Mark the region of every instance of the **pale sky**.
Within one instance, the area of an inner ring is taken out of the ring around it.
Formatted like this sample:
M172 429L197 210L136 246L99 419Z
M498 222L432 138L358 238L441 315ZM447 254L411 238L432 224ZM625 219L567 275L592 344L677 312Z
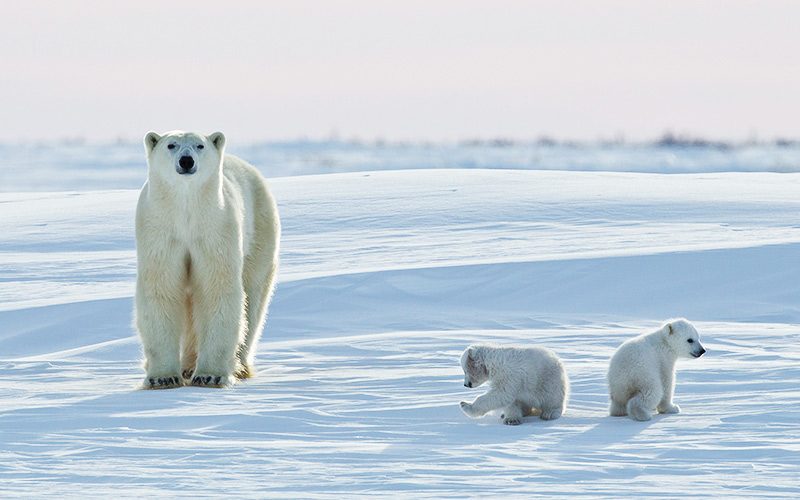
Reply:
M800 1L720 1L360 1L86 1L0 0L0 142L81 137L91 140L139 139L149 130L189 129L204 132L220 130L238 141L327 137L335 132L341 137L448 140L500 137L531 139L541 135L588 140L622 135L630 139L652 138L667 130L724 139L800 137Z

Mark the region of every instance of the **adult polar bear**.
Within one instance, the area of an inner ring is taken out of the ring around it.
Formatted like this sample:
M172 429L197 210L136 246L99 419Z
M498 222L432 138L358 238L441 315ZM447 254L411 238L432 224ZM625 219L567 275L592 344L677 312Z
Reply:
M264 179L256 169L240 159L225 154L225 136L219 132L207 136L175 130L162 135L149 131L144 140L148 164L148 179L141 191L136 212L137 279L135 321L144 348L146 376L143 387L150 389L173 388L188 383L198 386L224 387L254 375L253 358L275 282L278 260L280 225L277 207Z

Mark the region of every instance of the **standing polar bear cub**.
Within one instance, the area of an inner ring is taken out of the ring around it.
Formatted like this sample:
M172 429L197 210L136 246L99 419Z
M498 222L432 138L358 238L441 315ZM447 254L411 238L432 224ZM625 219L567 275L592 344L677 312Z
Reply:
M207 136L175 130L162 136L151 131L144 140L148 164L148 178L141 191L136 213L137 279L135 321L144 349L145 388L160 389L181 386L185 382L197 386L224 387L254 375L253 358L274 286L278 262L280 227L277 207L264 179L256 169L240 159L225 154L225 136L218 132Z
M684 319L676 319L668 322L656 331L638 336L623 343L611 358L608 373L608 380L610 395L610 406L609 411L611 416L622 416L627 415L634 420L643 421L650 420L654 408L660 413L679 413L681 408L673 403L675 379L675 366L677 358L700 358L706 351L700 343L698 333L692 324Z
M461 407L465 414L471 417L478 417L496 409L503 409L502 420L506 425L519 425L523 416L539 415L541 419L550 420L559 418L565 410L568 396L569 384L563 365L558 357L551 350L540 347L508 347L485 344L477 344L467 348L461 356L461 365L465 374L464 386L471 388L477 387L487 381L491 382L492 388L485 394L477 398L473 403L461 402Z

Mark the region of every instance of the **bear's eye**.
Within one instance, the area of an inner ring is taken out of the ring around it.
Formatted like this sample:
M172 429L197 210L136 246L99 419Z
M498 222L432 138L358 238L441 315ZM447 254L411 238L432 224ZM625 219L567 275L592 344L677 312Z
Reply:
M204 145L200 144L198 146L197 144L197 149L201 150L204 149Z
M695 341L692 339L688 339L687 342L691 344L692 343Z
M175 144L170 144L167 146L169 150L173 150L176 146Z

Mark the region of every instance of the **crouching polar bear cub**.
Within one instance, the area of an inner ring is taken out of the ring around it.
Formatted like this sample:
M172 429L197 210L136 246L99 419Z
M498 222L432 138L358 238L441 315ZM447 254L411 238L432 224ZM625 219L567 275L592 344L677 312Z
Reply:
M253 359L274 285L278 263L280 224L276 205L264 179L255 168L238 158L225 154L225 136L218 132L207 136L179 131L163 135L149 132L144 140L148 164L148 178L141 191L136 212L137 275L135 322L144 348L145 388L158 389L182 386L184 382L199 386L224 387L254 374Z
M569 388L569 382L563 365L557 355L550 350L542 347L520 347L477 344L467 348L461 356L461 365L465 375L464 386L471 388L477 387L489 380L492 388L485 394L477 398L473 403L461 402L461 407L465 414L471 417L478 417L496 409L503 409L502 420L506 425L519 425L523 416L539 415L543 420L551 420L559 418L565 410Z
M700 358L706 351L700 343L698 333L692 324L684 319L676 319L668 322L656 331L638 336L623 343L611 358L608 373L610 400L609 412L611 416L622 416L627 415L634 420L643 421L650 420L654 408L660 413L679 413L681 408L673 403L675 376L675 366L677 358Z

